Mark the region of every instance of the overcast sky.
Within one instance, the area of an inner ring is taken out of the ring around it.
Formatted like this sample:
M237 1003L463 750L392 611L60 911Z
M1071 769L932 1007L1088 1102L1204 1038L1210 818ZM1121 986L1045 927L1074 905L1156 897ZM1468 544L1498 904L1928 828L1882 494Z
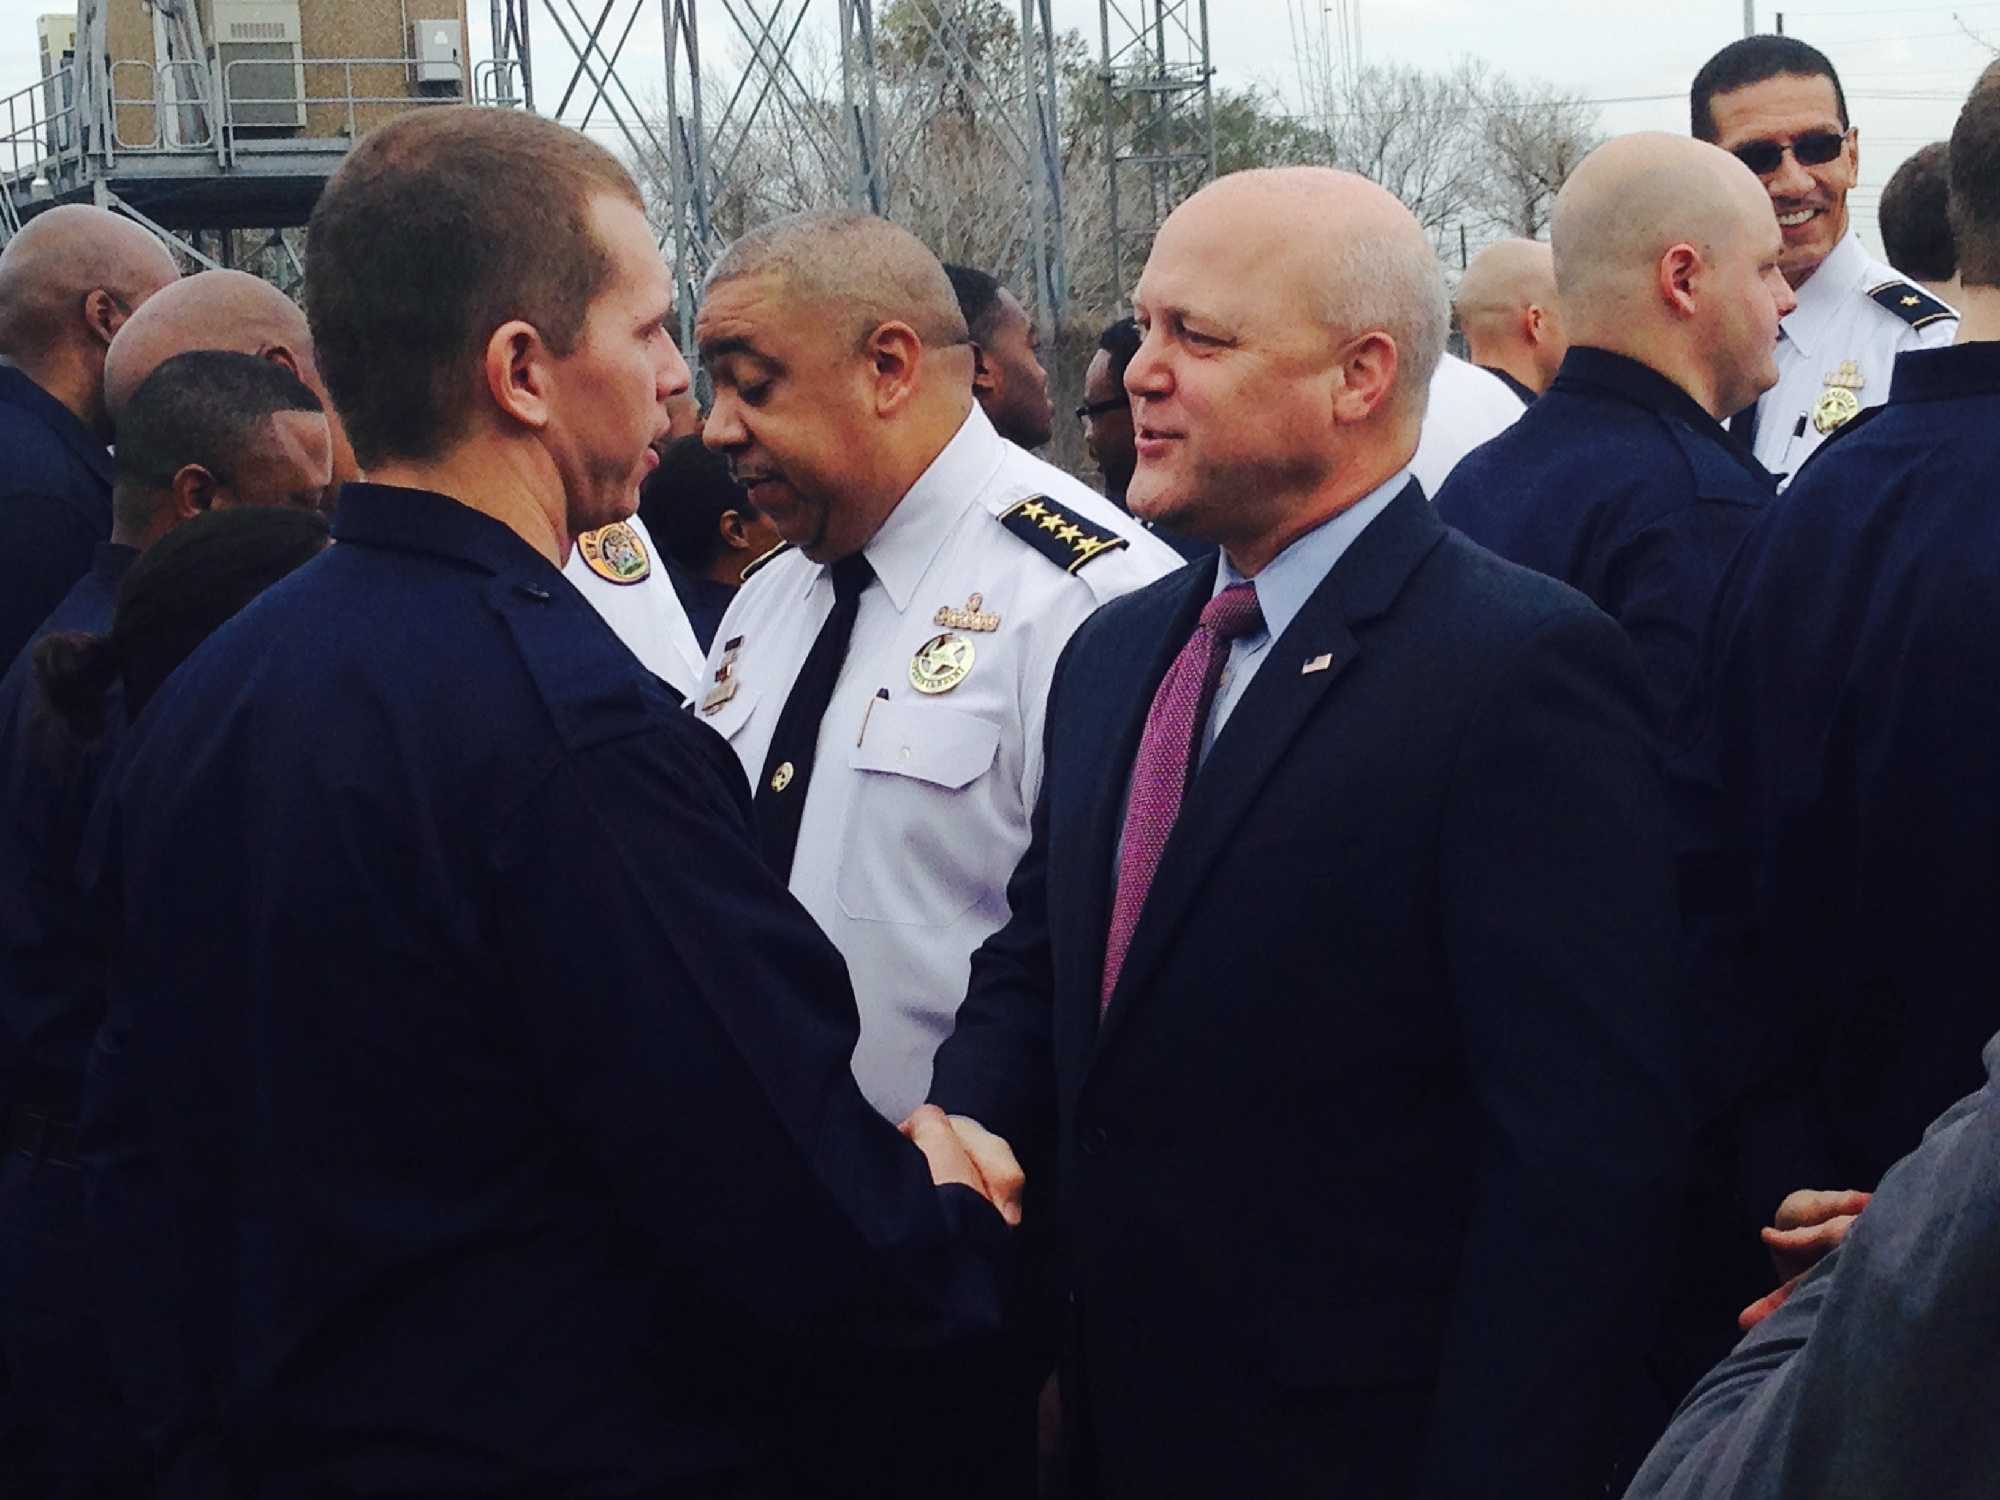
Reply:
M1664 8L1655 0L1517 0L1506 6L1476 0L1359 0L1362 60L1444 67L1467 55L1522 79L1540 79L1602 102L1600 119L1607 134L1640 129L1687 130L1685 88L1702 61L1743 30L1742 0L1683 0ZM1883 0L1815 0L1804 9L1782 11L1785 30L1825 50L1841 74L1861 143L1861 183L1851 200L1862 235L1879 252L1873 208L1883 182L1913 149L1946 135L1971 82L2000 46L2000 2L1891 4ZM1293 15L1322 8L1319 0L1209 0L1213 59L1223 86L1259 85L1285 98L1297 98ZM43 12L66 9L47 0L0 0L0 95L28 85L36 76L34 19ZM639 14L619 70L627 87L644 102L664 92L660 0L637 0ZM543 0L534 0L539 94L572 65ZM721 0L697 0L707 50L729 60L743 52ZM1099 30L1096 0L1053 0L1056 25L1079 30L1097 51ZM473 58L489 56L488 0L471 0ZM811 0L821 25L832 26L833 0ZM1759 29L1776 25L1774 8L1758 4ZM616 0L617 25L633 12L634 0ZM576 0L591 15L601 8L590 0Z

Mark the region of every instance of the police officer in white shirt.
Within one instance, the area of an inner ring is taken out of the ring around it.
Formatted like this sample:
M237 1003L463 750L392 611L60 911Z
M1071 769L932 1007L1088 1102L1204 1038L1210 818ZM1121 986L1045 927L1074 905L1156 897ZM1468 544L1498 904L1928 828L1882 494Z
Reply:
M703 653L683 605L638 513L627 519L577 536L563 572L646 668L686 698L701 678Z
M1849 222L1846 197L1858 178L1858 131L1849 124L1844 94L1832 65L1822 53L1791 36L1752 36L1732 43L1705 63L1691 87L1692 133L1735 154L1760 177L1773 202L1784 238L1778 266L1797 295L1797 308L1782 320L1777 354L1779 382L1729 424L1766 468L1781 476L1793 475L1817 447L1862 409L1886 401L1895 357L1905 351L1948 346L1956 335L1957 315L1950 307L1867 254Z
M999 437L972 398L973 351L950 284L936 258L905 230L859 214L810 214L779 221L738 240L711 273L696 331L716 394L704 433L788 544L753 568L719 628L692 710L730 741L751 779L759 843L846 958L862 1015L854 1071L866 1096L893 1121L925 1099L934 1050L951 1029L975 947L1007 920L1006 883L1026 845L1042 772L1043 715L1051 673L1072 630L1101 603L1180 566L1175 553L1100 495Z

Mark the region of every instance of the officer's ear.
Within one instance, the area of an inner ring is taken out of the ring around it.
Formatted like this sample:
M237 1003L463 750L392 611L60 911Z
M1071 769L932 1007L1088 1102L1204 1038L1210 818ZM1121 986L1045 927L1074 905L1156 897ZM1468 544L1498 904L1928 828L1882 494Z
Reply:
M486 393L506 419L537 431L546 427L552 418L553 368L556 359L533 324L517 319L502 324L493 331L484 347L481 371Z
M295 378L301 378L300 366L296 356L290 348L283 344L273 344L260 351L259 357L286 370Z
M877 414L882 416L892 415L906 407L916 394L922 362L928 353L921 338L909 324L890 320L878 326L867 338L864 354L871 364Z
M1656 264L1657 291L1669 308L1683 317L1695 315L1697 298L1696 286L1705 268L1701 253L1691 244L1684 242L1669 246Z
M83 296L82 315L88 331L107 348L131 311L119 297L103 288L94 288Z
M974 357L973 389L976 395L989 395L996 392L999 384L995 368L981 345L975 341L970 346Z
M750 544L744 517L740 511L732 508L723 511L718 520L718 531L726 546L733 550L747 550Z
M222 485L221 481L201 464L186 464L176 472L170 484L175 523L187 521L211 508Z

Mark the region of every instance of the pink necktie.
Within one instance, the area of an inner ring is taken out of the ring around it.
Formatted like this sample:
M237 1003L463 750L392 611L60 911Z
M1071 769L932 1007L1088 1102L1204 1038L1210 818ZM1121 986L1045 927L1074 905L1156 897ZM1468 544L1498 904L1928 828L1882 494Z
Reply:
M1253 585L1245 581L1225 588L1203 607L1197 626L1163 678L1152 701L1133 768L1100 994L1100 1008L1109 1003L1166 843L1177 819L1197 747L1213 704L1230 642L1262 628L1262 616Z

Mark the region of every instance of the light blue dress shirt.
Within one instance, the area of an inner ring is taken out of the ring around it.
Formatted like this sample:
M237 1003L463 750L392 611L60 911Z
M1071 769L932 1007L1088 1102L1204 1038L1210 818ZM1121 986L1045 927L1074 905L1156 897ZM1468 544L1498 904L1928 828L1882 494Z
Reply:
M1353 505L1293 541L1252 579L1265 627L1232 641L1201 741L1198 764L1205 761L1213 743L1264 661L1274 641L1281 636L1345 551L1366 528L1410 482L1410 470L1405 468ZM1215 593L1245 580L1223 552L1219 556Z

